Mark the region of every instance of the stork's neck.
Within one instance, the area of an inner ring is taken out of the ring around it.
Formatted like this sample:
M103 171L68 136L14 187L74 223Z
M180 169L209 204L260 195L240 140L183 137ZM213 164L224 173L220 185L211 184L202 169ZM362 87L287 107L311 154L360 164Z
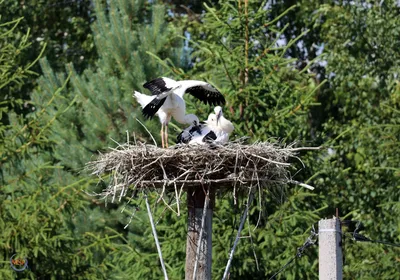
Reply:
M225 132L229 134L233 132L234 128L233 124L223 116L221 116L220 121L220 125L219 125L221 129Z

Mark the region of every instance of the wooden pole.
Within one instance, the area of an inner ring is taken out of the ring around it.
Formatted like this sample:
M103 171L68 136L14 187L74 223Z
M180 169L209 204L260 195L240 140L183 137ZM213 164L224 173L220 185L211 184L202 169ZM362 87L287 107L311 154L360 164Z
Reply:
M208 198L207 197L208 187L197 186L199 187L190 187L187 192L188 210L188 230L186 250L185 280L194 280L194 275L196 280L211 280L212 252L212 217L215 200L215 195L210 189ZM201 229L203 215L203 211L206 215L204 221L204 228ZM196 263L196 253L199 252L197 259ZM205 204L209 206L205 209L204 209ZM197 269L195 269L195 265L197 262ZM200 233L201 235L201 239L199 243ZM200 247L198 251L198 244L200 244ZM206 202L206 199L210 200Z
M324 219L319 221L319 231L318 235L319 243L319 280L342 280L343 276L342 274L343 268L342 246L341 241L342 235L340 223L339 219L335 217L331 219Z

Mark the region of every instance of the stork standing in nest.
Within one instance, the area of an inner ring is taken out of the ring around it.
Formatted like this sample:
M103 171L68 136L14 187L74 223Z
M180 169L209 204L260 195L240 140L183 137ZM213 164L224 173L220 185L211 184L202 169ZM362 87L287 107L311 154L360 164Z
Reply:
M171 120L171 115L173 114L169 114L164 110L159 109L155 114L159 117L159 119L162 125L161 133L162 141L162 147L168 147L168 139L164 140L164 133L163 128L166 127L165 135L168 137L168 132L167 130L169 121ZM180 123L189 124L196 127L198 126L200 122L197 116L193 114L188 114L186 115L184 111L182 113L181 111L177 114L173 115L176 120L179 120ZM152 102L156 97L143 94L139 92L135 91L134 96L137 100L143 109Z
M189 80L177 81L164 77L157 78L144 84L143 87L148 89L152 92L152 96L146 97L140 96L135 93L135 97L137 98L139 103L142 103L138 98L150 100L145 106L142 106L142 113L147 118L152 118L157 112L162 125L160 135L161 133L162 147L168 147L168 124L172 117L178 122L184 124L193 124L193 118L188 118L186 114L186 105L183 96L185 93L189 93L206 104L215 105L221 105L225 104L225 99L221 93L211 85L203 81ZM197 125L199 124L197 119Z

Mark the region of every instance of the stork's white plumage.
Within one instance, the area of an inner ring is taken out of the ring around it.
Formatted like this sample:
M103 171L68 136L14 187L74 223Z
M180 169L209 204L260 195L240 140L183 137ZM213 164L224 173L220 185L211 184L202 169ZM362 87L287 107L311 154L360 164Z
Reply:
M162 125L160 134L161 132L162 147L168 147L168 125L170 121L172 116L179 122L184 124L199 125L199 120L197 116L193 114L185 114L185 105L182 111L180 106L178 110L173 111L171 110L163 110L162 108L155 113L159 118ZM144 108L152 102L158 96L152 96L146 95L136 91L134 91L134 96L137 100L141 107Z
M215 127L211 128L215 131L217 137L216 141L223 143L224 143L228 142L230 134L233 132L234 128L233 124L223 116L222 107L218 106L214 108L214 110L216 117Z
M207 121L201 123L197 125L192 125L185 129L178 135L177 139L177 143L192 144L204 144L212 142L217 139L217 137L214 131L213 132L209 123L216 123L216 114L210 114Z
M186 116L186 105L183 96L186 92L191 94L204 103L214 105L224 104L225 100L221 93L209 84L202 81L189 80L177 81L164 77L161 78L157 78L144 84L143 86L152 92L151 101L144 106L142 106L142 113L147 118L151 118L157 113L161 121L161 115L165 115L167 125L172 116L179 123L188 124L186 123L192 124L194 119L187 120ZM162 122L161 135L163 148L164 146L164 141L168 147L168 139L167 126L164 134L163 120Z
M209 114L207 121L204 122L197 126L195 125L190 126L179 134L177 139L177 143L194 144L204 144L212 142L223 143L227 143L229 139L230 134L233 132L234 128L233 124L223 116L222 109L219 105L214 110L215 114L213 113Z
M174 104L174 101L179 99L178 97L183 100L183 96L185 93L189 93L204 103L212 105L221 105L225 104L225 99L220 92L207 82L195 80L186 80L178 81L165 77L157 78L144 84L143 87L148 89L153 93L151 94L157 96L150 105L143 109L143 113L149 117L152 117L159 108L168 100L167 97L171 97L171 101L173 108L180 104Z

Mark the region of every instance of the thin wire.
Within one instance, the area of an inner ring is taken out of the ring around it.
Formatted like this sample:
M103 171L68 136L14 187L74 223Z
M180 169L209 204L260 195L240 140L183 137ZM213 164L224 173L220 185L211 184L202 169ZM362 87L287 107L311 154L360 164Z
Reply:
M250 188L249 198L246 207L242 216L237 234L233 245L230 251L228 260L223 276L223 280L227 279L229 272L232 260L233 260L234 253L237 245L240 239L241 232L243 228L244 224L245 221L248 216L248 213L249 207L251 204L254 196L252 191Z
M356 227L356 228L352 234L351 235L354 241L364 242L368 242L382 244L389 246L396 247L400 247L400 244L397 244L385 241L377 240L373 240L365 236L358 233L359 229L361 226L361 222L359 221L354 221L352 222L357 222Z
M311 233L310 235L303 244L302 246L297 248L297 251L295 256L291 258L288 262L277 271L269 280L274 279L280 273L288 266L297 258L301 258L305 250L309 247L315 244L317 240L318 236L318 235L315 230L314 225L312 225Z
M153 233L153 235L156 245L159 256L160 261L163 273L164 273L164 279L167 280L168 280L168 277L164 262L162 255L162 253L158 238L154 222L151 212L150 206L148 200L147 194L144 195L147 210Z
M269 279L269 280L274 279L275 279L276 276L280 273L289 265L296 259L297 255L296 253L296 256L292 257L285 265L270 278Z

